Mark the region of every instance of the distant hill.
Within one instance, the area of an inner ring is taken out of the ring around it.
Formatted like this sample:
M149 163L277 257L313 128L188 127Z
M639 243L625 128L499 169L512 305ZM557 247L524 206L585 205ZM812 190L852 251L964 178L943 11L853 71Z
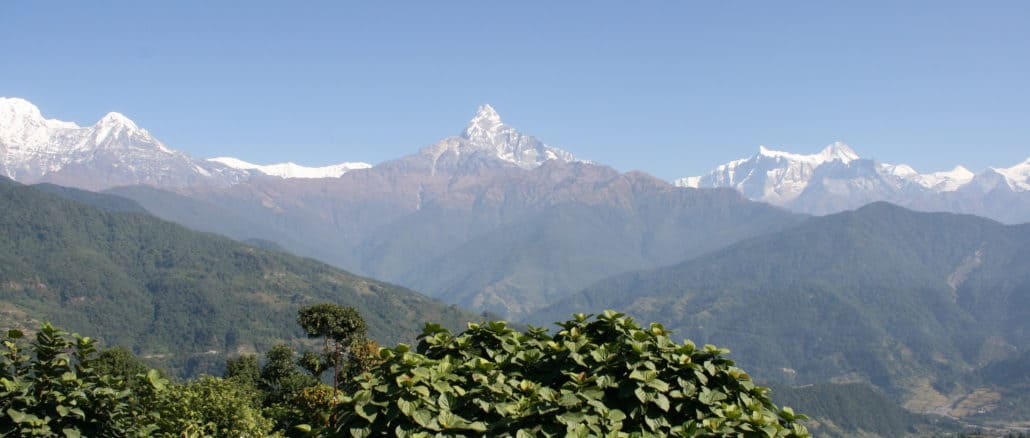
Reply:
M953 402L980 389L986 392L980 401L985 410L993 409L992 395L1005 388L983 380L975 371L1030 350L1030 225L1008 226L973 216L938 213L918 213L885 203L874 203L859 210L811 219L793 228L749 240L668 268L617 276L603 281L535 316L536 323L550 322L571 312L611 308L624 310L646 321L663 321L681 335L697 341L731 346L735 356L764 380L797 383L864 381L875 385L913 409L950 411Z
M276 341L303 337L295 321L297 307L326 300L356 307L366 319L371 337L385 343L413 340L425 321L434 321L457 327L474 316L406 289L348 273L312 260L260 249L216 235L196 232L142 213L111 212L2 179L0 185L0 311L6 325L25 325L44 320L102 339L106 345L127 345L143 357L160 358L181 372L199 371L197 357L211 357L202 363L216 363L227 353L264 350ZM91 204L122 205L125 201L106 195L76 193L62 189L63 197L85 196Z

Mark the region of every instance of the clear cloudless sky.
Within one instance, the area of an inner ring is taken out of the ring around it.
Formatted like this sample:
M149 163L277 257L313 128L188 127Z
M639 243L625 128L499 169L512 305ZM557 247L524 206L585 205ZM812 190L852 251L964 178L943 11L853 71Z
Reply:
M1030 1L793 1L671 2L475 1L350 2L68 1L0 1L0 96L20 96L37 104L45 116L90 125L108 111L121 111L170 146L200 157L233 156L262 164L290 160L309 166L349 161L379 162L411 153L443 137L459 133L480 103L491 103L508 124L574 154L624 170L640 169L666 179L706 172L717 164L756 153L758 145L811 154L837 139L849 143L862 156L911 165L921 171L945 170L962 163L977 172L989 166L1010 166L1030 156Z

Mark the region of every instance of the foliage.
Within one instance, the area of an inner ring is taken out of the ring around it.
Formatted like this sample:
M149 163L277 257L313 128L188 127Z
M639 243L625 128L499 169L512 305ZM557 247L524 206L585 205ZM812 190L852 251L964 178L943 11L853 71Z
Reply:
M722 355L728 351L708 345L698 349L691 342L674 343L660 323L642 327L623 315L609 310L594 320L582 315L560 324L562 330L552 336L540 328L518 333L502 321L469 325L468 331L456 336L438 325L427 325L416 352L404 344L380 351L384 362L352 383L336 412L340 422L333 434L355 436L436 434L440 436L651 436L680 435L808 436L805 427L796 421L805 418L786 408L779 410L769 400L766 389L755 385L747 374Z
M320 425L330 425L332 412L342 396L341 392L328 385L322 384L305 388L298 393L291 404L296 413L295 424Z
M333 371L332 379L334 388L338 388L338 383L345 355L348 359L352 355L351 347L365 344L366 325L363 319L356 309L331 303L323 303L301 308L298 312L297 322L305 331L309 338L323 338L323 350L320 355L310 352L304 353L299 364L316 378L321 378L322 373L332 367Z
M355 378L362 373L370 371L375 367L381 364L383 361L379 354L381 348L377 342L373 340L356 341L350 348L350 354L348 360L344 365L341 371L341 375L344 381Z
M183 385L179 385L166 392L158 424L161 430L175 436L213 436L264 437L273 435L274 422L263 416L260 402L261 396L254 388L230 380L204 376Z
M226 366L225 377L236 381L242 384L258 387L260 383L261 372L256 355L243 355L235 358L230 358L226 360Z
M94 372L99 375L109 376L127 382L133 387L147 384L146 379L140 377L146 375L150 369L143 362L130 351L123 347L113 347L100 350L95 360L91 361L91 365Z
M278 344L270 349L266 354L266 361L261 370L259 388L264 392L266 404L286 403L296 397L304 388L316 385L318 381L314 377L300 371L294 359L294 351L285 344Z
M67 437L111 435L126 436L145 436L155 431L153 411L148 408L147 403L152 391L163 389L164 382L155 371L147 374L150 387L133 392L122 379L100 372L92 367L97 355L94 340L65 332L45 323L36 334L35 340L23 351L20 340L24 336L17 330L9 331L3 341L3 349L0 353L0 417L0 434L23 436L53 436L60 432Z
M365 322L357 310L352 307L339 305L331 303L321 303L301 308L298 312L297 323L303 328L309 337L324 338L340 344L346 344L350 340L363 338L367 331Z

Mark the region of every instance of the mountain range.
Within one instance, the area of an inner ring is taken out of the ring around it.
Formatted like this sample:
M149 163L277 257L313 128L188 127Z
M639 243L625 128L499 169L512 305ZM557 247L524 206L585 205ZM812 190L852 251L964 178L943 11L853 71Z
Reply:
M401 284L463 306L517 318L613 273L658 267L797 222L801 217L770 206L748 201L730 190L685 190L643 173L619 173L611 168L581 160L504 124L492 107L482 106L460 134L436 142L411 155L332 178L250 178L228 187L194 186L171 191L141 186L115 188L109 192L134 199L155 215L201 230L217 232L239 239L260 238L276 242L289 251L323 260L351 271Z
M179 188L192 186L225 187L258 175L311 178L338 176L349 170L371 167L365 163L347 163L319 168L309 168L290 163L261 166L230 158L198 159L170 148L122 114L115 112L108 113L92 126L83 127L71 122L44 118L37 107L24 99L14 98L0 98L0 175L25 183L47 182L93 190L99 190L120 186L142 184L166 188Z
M922 173L905 164L889 164L862 158L846 144L837 141L816 154L806 155L773 150L760 146L756 155L722 164L706 175L681 178L674 182L677 186L700 188L731 187L750 199L765 202L800 212L820 215L855 209L872 202L885 201L922 211L941 211L975 214L1008 223L1030 222L1030 158L1009 168L989 168L977 174L959 165L949 171Z

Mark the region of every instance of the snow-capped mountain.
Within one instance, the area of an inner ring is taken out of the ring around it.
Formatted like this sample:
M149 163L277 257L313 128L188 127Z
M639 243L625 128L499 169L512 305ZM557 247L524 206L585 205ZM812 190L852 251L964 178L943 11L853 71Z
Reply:
M119 185L146 184L164 187L182 187L199 184L227 186L247 177L248 173L219 164L195 159L184 153L170 149L124 115L113 112L106 115L92 126L82 127L74 123L44 118L37 107L24 99L14 98L0 98L0 174L24 183L51 182L90 189L102 189Z
M485 167L507 166L528 169L535 168L550 160L558 160L564 162L578 161L571 153L547 145L533 137L522 133L502 122L500 116L489 103L479 106L477 112L460 135L447 138L422 149L416 154L391 162L391 166L417 167L427 169L432 173L439 171L465 171Z
M811 155L803 155L773 150L760 146L758 154L750 158L736 160L720 166L705 176L682 178L674 182L677 186L710 188L719 187L729 187L737 189L750 199L756 199L779 205L792 201L804 191L816 168L827 162L839 161L845 164L860 158L848 145L838 142L827 147L819 153Z
M1030 191L1030 157L1023 161L1023 162L1007 168L990 168L984 173L991 172L1002 176L1007 186L1012 190L1022 192Z
M219 163L235 169L246 170L254 170L270 176L274 176L282 178L336 178L352 170L372 168L371 164L360 162L346 162L334 165L319 167L307 167L290 162L265 165L260 165L251 163L231 157L218 157L209 159L208 161Z
M920 173L909 165L884 163L862 158L846 144L837 141L815 154L805 155L773 150L760 146L756 155L721 165L706 175L681 178L674 182L677 186L700 188L732 187L750 199L766 202L798 211L815 214L826 214L856 208L871 202L886 201L921 210L948 211L977 214L1008 222L1030 221L1030 160L1008 168L990 168L977 174L960 165L949 171ZM993 201L985 201L988 194ZM999 207L1008 203L1008 208Z

